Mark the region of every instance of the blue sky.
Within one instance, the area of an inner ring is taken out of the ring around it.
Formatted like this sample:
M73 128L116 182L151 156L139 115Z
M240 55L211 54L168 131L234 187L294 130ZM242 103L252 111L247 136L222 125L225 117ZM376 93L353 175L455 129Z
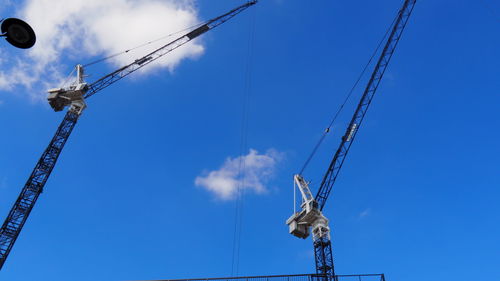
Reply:
M244 155L252 149L277 160L255 173L261 178L265 191L257 192L250 186L244 196L238 275L296 274L314 272L311 240L302 241L288 234L285 220L293 213L292 177L300 168L401 5L401 0L367 1L323 1L261 0L259 4L208 34L196 43L204 49L200 54L193 47L177 65L160 67L124 80L93 96L66 146L34 210L0 274L1 280L136 280L231 276L236 201L219 199L216 194L195 183L196 178L218 170L241 154L242 108L248 105L248 126ZM336 267L339 274L385 273L388 280L495 280L500 278L500 208L498 204L500 180L499 92L500 4L490 0L473 1L457 0L453 4L442 1L419 1L324 211L330 222ZM31 171L64 115L53 112L43 100L46 84L60 73L68 74L76 63L87 63L117 49L127 49L131 45L105 44L96 49L82 48L74 43L61 51L29 89L22 85L0 89L0 123L4 134L0 141L0 214L6 216ZM358 89L329 136L304 174L315 192L362 90ZM240 0L193 1L193 19L209 19L240 4ZM0 71L6 76L18 60L26 60L26 51L16 50L2 43ZM0 11L3 17L20 15L32 1L8 2ZM89 82L117 67L118 61L89 68ZM250 92L246 92L246 65L251 67Z

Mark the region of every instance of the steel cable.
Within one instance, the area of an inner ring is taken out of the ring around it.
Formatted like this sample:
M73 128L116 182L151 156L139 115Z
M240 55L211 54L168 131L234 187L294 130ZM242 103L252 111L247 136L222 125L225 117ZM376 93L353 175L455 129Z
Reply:
M355 82L351 88L343 102L331 120L328 126L323 133L319 140L314 147L312 151L306 160L299 173L300 176L307 167L312 159L315 155L319 147L320 147L328 133L330 132L333 125L336 120L348 101L352 95L355 89L361 80L369 66L378 52L380 48L390 32L396 21L399 14L399 10L396 16L380 41L366 64Z

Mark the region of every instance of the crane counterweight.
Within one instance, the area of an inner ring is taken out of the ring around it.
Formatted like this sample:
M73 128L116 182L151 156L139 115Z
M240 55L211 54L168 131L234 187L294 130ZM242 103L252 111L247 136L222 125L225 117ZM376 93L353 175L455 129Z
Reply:
M324 237L330 237L329 233L328 220L319 209L316 201L312 195L308 184L301 175L294 175L294 181L302 196L301 211L295 213L285 222L289 227L289 233L297 237L304 239L308 237L312 228L313 240Z

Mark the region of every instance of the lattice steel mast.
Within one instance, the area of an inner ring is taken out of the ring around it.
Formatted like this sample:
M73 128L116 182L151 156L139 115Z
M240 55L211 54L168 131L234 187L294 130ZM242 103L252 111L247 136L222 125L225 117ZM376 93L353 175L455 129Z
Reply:
M328 220L321 212L324 207L336 179L368 109L399 41L406 25L413 10L416 0L405 0L402 7L399 12L391 32L358 105L335 154L331 162L314 199L304 195L311 194L308 184L300 175L295 175L294 180L302 194L302 200L301 211L294 214L287 220L291 234L301 238L306 238L309 234L310 229L312 229L316 268L317 274L323 274L331 278L335 275Z
M2 268L29 215L42 191L47 180L51 173L62 150L81 114L86 107L85 99L141 68L156 60L170 52L220 25L258 2L258 0L252 0L222 15L212 19L186 34L125 66L101 78L89 85L83 81L83 66L77 65L77 82L66 89L60 88L49 90L48 102L55 111L61 111L68 105L69 109L51 141L39 160L9 213L0 230L0 269Z

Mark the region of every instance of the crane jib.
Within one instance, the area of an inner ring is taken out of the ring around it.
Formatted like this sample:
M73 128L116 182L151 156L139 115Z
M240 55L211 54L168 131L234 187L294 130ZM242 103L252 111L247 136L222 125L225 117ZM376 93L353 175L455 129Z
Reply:
M354 114L349 124L338 148L323 178L315 198L322 211L330 192L344 162L346 156L354 140L379 85L397 45L408 20L414 7L416 0L406 0L398 14L395 22L383 50L366 87Z
M354 140L366 113L393 54L405 27L413 10L416 0L406 0L398 14L391 32L359 103L334 156L323 179L315 199L319 206L319 213L323 209L348 152ZM335 275L331 243L330 238L326 236L313 241L316 269L317 273L328 277L323 280L331 280Z
M89 89L83 96L86 99L103 89L109 86L141 68L185 44L208 31L213 29L229 20L249 7L257 3L257 1L251 1L236 8L222 15L212 19L189 33L185 34L161 47L127 65L122 67L90 84Z

